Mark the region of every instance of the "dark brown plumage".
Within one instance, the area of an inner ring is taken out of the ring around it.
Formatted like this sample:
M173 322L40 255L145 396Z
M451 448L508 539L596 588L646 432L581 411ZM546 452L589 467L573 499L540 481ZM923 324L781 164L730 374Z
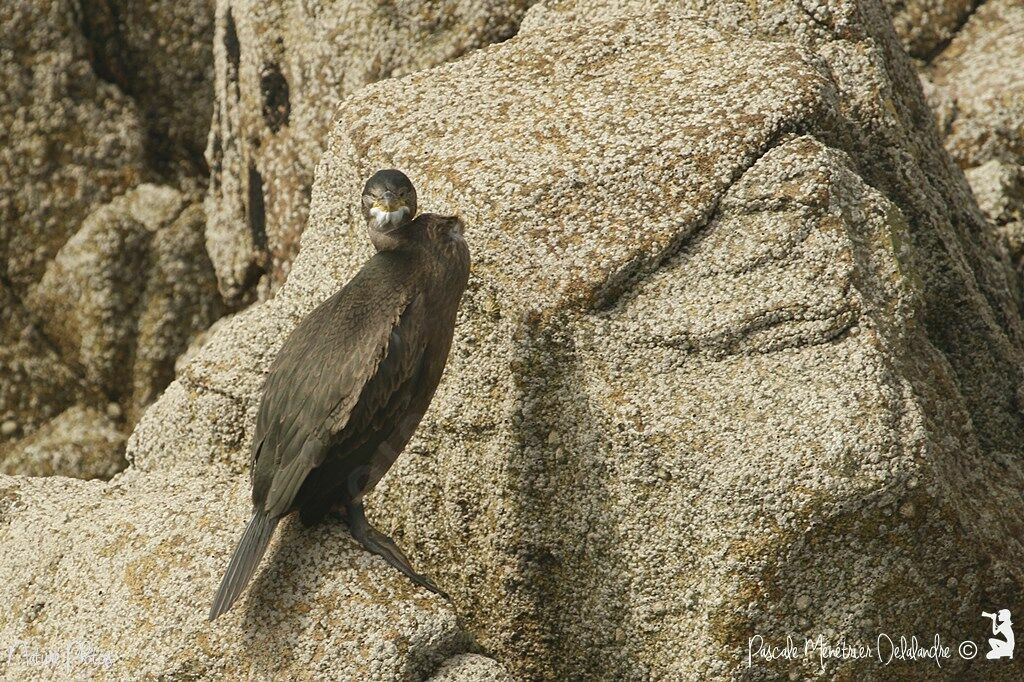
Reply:
M253 516L233 556L210 613L211 621L230 607L250 580L277 524L284 515L297 510L306 524L317 522L334 506L343 507L353 537L424 587L443 594L427 577L415 573L396 544L366 522L361 498L375 486L407 444L430 403L443 371L451 344L458 305L468 280L469 255L459 218L427 214L414 218L416 197L410 181L398 171L381 171L368 181L362 199L370 236L378 251L347 285L304 318L284 343L269 372L258 414L252 449Z

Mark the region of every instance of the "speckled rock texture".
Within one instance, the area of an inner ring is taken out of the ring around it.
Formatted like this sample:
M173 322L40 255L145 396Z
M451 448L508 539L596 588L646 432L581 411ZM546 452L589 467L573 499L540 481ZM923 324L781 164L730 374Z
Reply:
M13 284L0 282L3 309L0 313L0 366L4 379L0 394L0 420L10 424L9 433L0 433L0 469L7 473L107 478L124 466L124 440L141 414L174 377L176 360L197 334L221 314L222 307L212 266L205 250L202 202L170 187L143 184L101 206L83 220L77 232L66 241L46 265L43 275L19 297ZM93 415L106 414L100 424Z
M125 468L124 449L126 437L122 425L117 418L121 412L115 403L108 411L74 405L11 447L0 446L0 473L39 476L59 475L87 479L108 479Z
M4 84L0 104L0 270L5 282L18 296L41 277L46 265L90 211L139 182L143 172L143 129L134 103L114 86L95 76L88 59L89 47L74 23L75 3L64 0L49 2L5 2L0 9L0 79Z
M443 599L415 589L403 576L355 545L341 523L306 531L296 520L283 524L254 585L255 598L247 600L211 625L205 615L229 551L245 523L249 487L243 477L184 477L176 469L157 474L128 471L109 484L52 478L0 478L0 541L5 549L0 568L0 596L7 605L0 614L0 635L5 651L0 667L3 679L252 679L425 680L450 656L468 651L468 637Z
M147 132L145 141L147 165L164 176L176 178L208 174L203 157L210 126L213 97L213 30L214 0L90 0L79 3L78 23L88 44L93 68L100 77L115 84L138 104Z
M910 56L926 61L947 45L978 5L986 0L884 0L884 4L888 7L897 34Z
M985 215L994 226L1008 248L1012 262L1016 263L1019 269L1024 263L1024 166L992 159L974 168L968 169L965 174L973 190L979 205Z
M427 3L411 0L383 3L372 0L313 1L285 0L218 0L214 48L216 73L214 121L207 156L211 171L211 186L207 201L209 220L207 239L223 293L230 301L250 293L263 273L271 274L267 284L279 284L286 276L306 223L313 172L340 102L367 84L452 60L476 48L513 36L530 0L445 0Z
M967 170L965 174L971 186L980 208L990 221L1000 226L1019 221L1024 217L1024 169L1018 164L1003 162L994 159Z
M243 478L261 378L295 322L348 279L370 252L356 211L358 192L367 174L384 163L408 169L427 209L463 215L475 261L448 372L418 436L370 501L372 514L453 597L474 638L518 679L771 679L817 675L817 661L744 664L751 633L824 632L836 638L873 639L879 631L978 638L978 612L995 603L1018 609L1021 526L1021 324L1009 282L1010 271L962 176L942 149L915 75L880 5L868 2L833 6L827 23L795 10L757 21L742 14L639 14L607 7L574 22L543 6L518 37L451 64L369 87L345 103L321 161L301 253L275 298L226 320L140 422L127 447L134 477ZM828 662L825 675L871 680L871 661ZM932 670L908 664L899 673L927 680ZM951 659L945 670L964 674L969 664Z
M989 0L981 5L955 37L921 73L948 150L965 171L980 205L1001 236L1019 272L1024 272L1024 226L1020 222L1024 204L1021 180L1024 175L1024 5L1016 0Z
M108 476L124 464L124 440L141 411L173 378L174 360L194 335L220 313L220 300L204 241L204 218L194 173L201 168L212 103L212 48L210 36L204 37L202 3L55 2L13 2L0 7L0 76L5 84L0 99L0 367L3 379L0 395L0 467L8 473ZM159 155L174 156L167 146L175 148L191 176L177 178L187 191L139 184L169 169ZM206 4L206 34L212 34L212 8ZM93 434L78 445L67 439L88 433Z
M444 67L372 86L345 103L320 165L304 245L318 255L297 259L285 291L306 288L345 261L352 269L369 250L350 230L361 180L380 164L398 165L413 176L427 209L462 214L476 262L448 374L420 435L372 500L374 514L455 597L481 644L520 677L548 679L770 679L816 675L817 662L745 663L751 633L820 632L871 641L879 631L973 636L984 604L1017 599L1010 564L1022 558L1022 503L1021 328L1008 265L960 174L942 149L914 71L881 7L873 2L836 2L809 15L794 3L751 17L742 3L688 3L691 13L637 14L608 2L532 8L517 38ZM826 673L860 680L878 672L871 662L829 662ZM927 680L932 671L909 665L900 674Z
M62 438L90 427L88 419L73 427L71 421L87 412L68 409L74 406L102 411L107 401L98 387L83 381L79 369L63 358L23 300L42 278L47 266L89 213L139 181L143 174L143 129L134 103L113 86L94 75L89 60L89 46L77 28L74 2L51 2L11 2L0 6L0 79L4 83L0 97L0 405L0 467L7 471L74 473L66 466L79 460L85 465L80 475L89 477L107 469L110 463L123 460L123 441L108 449L103 429L88 444L96 448L83 459L75 452L85 452ZM38 463L25 460L43 438L57 449ZM60 414L59 420L36 438L31 435Z
M925 72L935 85L945 90L953 104L954 112L946 130L946 147L963 168L974 167L993 159L1020 164L1024 163L1024 5L1017 0L988 0L977 10L951 43L931 63Z
M1024 339L1012 269L986 220L999 201L978 206L961 171L946 153L912 66L880 0L644 3L565 0L531 8L517 37L451 63L365 87L340 103L319 164L301 249L276 296L222 321L138 423L126 447L129 469L109 483L0 477L0 597L0 640L18 645L0 675L37 678L41 653L71 643L83 652L72 670L41 668L50 677L454 679L935 679L931 662L880 667L871 660L746 662L748 637L820 632L831 640L873 641L878 632L984 641L983 609L1024 610L1019 591L1024 563ZM222 620L207 625L204 614L248 512L248 447L262 380L277 350L298 320L343 284L370 254L356 204L368 173L384 165L407 169L426 209L463 216L475 263L446 377L415 440L369 501L371 515L454 599L455 611L355 546L337 521L306 530L292 519L284 524L250 593ZM223 136L225 107L282 131L297 109L298 80L334 70L289 67L276 37L310 46L348 44L336 35L320 44L285 10L257 23L255 8L218 16L218 104L210 151L215 193L234 177L236 233L211 227L220 284L228 292L250 286L255 238L271 239L272 180L259 164L273 137L252 127ZM967 679L980 669L955 657L943 662L943 674ZM985 677L1020 679L1019 656ZM290 28L249 40L261 25ZM247 43L263 51L243 59Z
M83 385L75 371L67 365L38 329L19 298L4 283L0 283L0 375L3 379L0 383L0 453L7 449L11 441L31 432L75 403L83 401L98 405L102 402L99 392Z
M185 351L191 338L219 316L220 306L212 266L205 252L203 208L200 203L167 186L142 185L93 212L50 262L40 283L31 289L25 300L27 308L41 321L42 331L57 345L62 357L83 370L85 380L122 404L130 426L146 407L173 378L175 358Z
M502 666L494 660L478 654L463 654L447 659L427 682L512 682L512 679Z

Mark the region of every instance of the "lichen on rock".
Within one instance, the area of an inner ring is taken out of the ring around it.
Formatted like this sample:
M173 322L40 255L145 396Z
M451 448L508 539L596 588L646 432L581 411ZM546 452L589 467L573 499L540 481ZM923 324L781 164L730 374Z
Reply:
M185 478L178 471L142 475L129 471L108 484L59 478L0 478L0 537L8 550L0 566L0 593L10 606L0 616L0 636L5 642L4 674L8 677L63 680L70 676L103 679L165 677L201 679L252 677L381 680L425 679L451 655L465 653L470 645L453 612L440 598L417 592L405 578L356 546L341 523L324 525L312 532L299 531L299 523L284 523L248 601L211 625L207 620L208 602L231 541L237 539L246 509L247 484L212 476ZM38 665L42 656L68 653L72 658L57 665Z
M1024 208L1019 179L1024 175L1024 7L1013 0L989 0L980 6L956 35L931 61L922 74L938 119L946 148L965 171L979 202L1008 251L1018 273L1024 272L1024 254L1021 249L1022 229L1019 217ZM1018 299L1024 301L1018 283L1014 288Z
M0 269L7 283L19 296L41 276L46 264L92 210L142 180L142 125L135 104L112 85L95 76L88 59L88 47L73 23L73 2L61 0L45 3L6 3L0 10L0 34L4 48L0 54L0 76L5 84L3 97L0 101Z
M963 168L974 167L992 159L1024 164L1024 6L1014 0L988 0L975 13L947 47L929 64L926 73L935 84L948 92L954 103L956 113L946 139L946 147Z

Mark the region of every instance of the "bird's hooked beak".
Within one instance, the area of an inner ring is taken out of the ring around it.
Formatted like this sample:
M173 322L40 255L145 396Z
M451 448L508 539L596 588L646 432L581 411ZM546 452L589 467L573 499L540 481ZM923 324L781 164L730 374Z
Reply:
M377 203L378 206L388 212L393 211L400 207L401 204L399 198L394 193L387 189L382 195L380 199Z
M369 212L376 228L385 233L393 230L401 226L410 212L409 208L402 199L390 191L385 191L379 199L375 201Z

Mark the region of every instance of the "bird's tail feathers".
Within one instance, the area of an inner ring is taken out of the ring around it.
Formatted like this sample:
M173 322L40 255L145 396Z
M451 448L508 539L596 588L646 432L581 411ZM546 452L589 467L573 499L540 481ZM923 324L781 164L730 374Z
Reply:
M240 595L254 574L267 548L274 530L279 522L279 518L271 518L263 510L257 510L248 524L230 561L226 572L215 597L209 615L209 621L213 620L228 610Z

